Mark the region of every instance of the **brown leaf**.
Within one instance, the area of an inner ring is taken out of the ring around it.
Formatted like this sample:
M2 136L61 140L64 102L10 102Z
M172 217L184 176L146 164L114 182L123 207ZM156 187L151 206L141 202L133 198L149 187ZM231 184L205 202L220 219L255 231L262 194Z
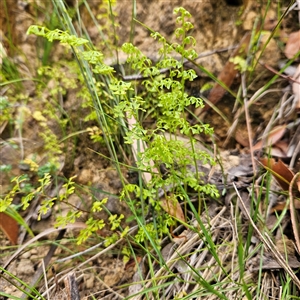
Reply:
M183 222L186 222L182 209L178 201L174 195L170 195L170 196L163 197L160 201L160 204L163 209L170 215Z
M16 245L19 233L19 229L18 224L14 219L5 213L4 212L0 212L0 228L4 233L10 241L12 245Z
M125 265L125 271L130 272L128 271L132 271L134 270L136 272L138 268L138 264L140 264L142 260L142 257L140 256L136 256L134 260L134 258L130 258L128 262Z
M286 153L283 152L279 147L274 146L270 149L269 154L270 156L275 157L282 158L286 158L287 156L286 157Z
M281 139L284 134L286 129L286 125L282 125L274 127L271 131L270 131L266 137L265 136L260 139L253 147L252 149L253 151L258 150L264 147L264 146L268 146L266 147L273 145Z
M293 186L296 190L300 191L299 186L300 188L300 183L299 179L297 180L293 180L294 176L295 176L293 172L280 160L277 162L272 158L271 159L267 158L262 158L261 157L260 162L264 167L265 168L271 172L282 189L286 191L289 191L290 186L291 182L293 181ZM280 211L284 209L287 205L284 203L280 203L278 204L272 208L272 212L276 211ZM300 209L300 201L296 198L294 199L293 200L293 204L295 208L296 209Z
M287 203L285 202L281 202L277 203L274 207L273 206L270 212L273 213L276 211L276 212L281 211L282 211L287 208ZM277 219L276 220L277 222Z
M288 157L287 153L288 153L289 146L287 142L282 140L280 141L279 141L275 143L274 148L277 148L279 152L280 151L281 151L282 157ZM271 156L280 156L278 155L273 154L273 147L271 150Z
M276 211L282 211L287 208L288 209L289 209L291 208L286 206L288 205L284 202L281 202L277 204L273 207L272 206L271 213L272 213ZM295 209L300 209L300 201L298 198L293 200L294 204Z
M237 129L235 135L235 139L238 143L244 147L249 147L249 143L248 132L244 130Z
M285 50L284 52L287 58L291 59L292 58L300 51L300 29L299 31L291 33L286 44Z
M232 84L238 72L236 66L233 62L229 61L228 60L218 77L218 80L222 82L229 88ZM220 100L224 95L226 91L220 84L216 83L212 89L211 90L208 96L208 100L213 104L215 104L220 101ZM203 108L203 112L209 108L206 104L206 106L207 107Z
M267 158L261 158L260 161L265 168L270 171L275 178L278 183L283 190L288 191L289 189L289 185L294 176L294 174L280 159L277 163L272 157L271 159Z

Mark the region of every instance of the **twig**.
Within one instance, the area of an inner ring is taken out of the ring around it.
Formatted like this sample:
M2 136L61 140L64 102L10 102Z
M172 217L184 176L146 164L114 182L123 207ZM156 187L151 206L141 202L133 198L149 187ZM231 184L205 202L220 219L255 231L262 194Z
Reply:
M139 139L135 139L132 145L132 152L135 160L137 163L140 159L140 153L142 153L146 151L147 145L143 141ZM130 132L134 127L134 126L137 122L134 116L128 117L127 115L128 124L128 128ZM145 183L148 184L152 178L152 173L148 172L143 172L142 176ZM149 164L152 168L152 172L158 172L157 168L156 168L153 160L150 160Z
M76 278L75 277L74 272L67 274L67 276L64 280L65 287L67 294L67 300L80 300L80 297L78 287L76 282Z
M293 167L296 161L297 156L298 157L300 150L300 141L299 141L294 151L291 159L290 164L290 165L288 166Z
M48 300L50 300L50 297L48 289L48 283L46 273L46 268L44 259L42 259L41 264L43 271L45 284L47 295Z
M196 59L194 60L212 55L216 53L219 53L229 51L237 48L238 46L239 45L236 45L232 46L225 48L218 49L202 53L203 54L198 55ZM129 81L140 80L149 78L148 76L144 76L140 74L136 74L132 75L122 76L122 79L125 81ZM163 74L169 71L172 68L165 68L159 70L160 74ZM189 60L185 59L184 60L183 64L186 64L190 62Z
M267 65L268 64L262 64L259 62L260 64L273 73L283 78L291 81L295 83L300 84L300 81L297 80L291 77L292 76L285 75L277 71L273 68L272 67Z
M300 174L300 172L299 172L295 174L289 186L290 207L290 211L292 227L295 239L298 252L299 254L300 252L300 246L299 227L299 222L296 217L295 202L294 204L293 189L294 185Z
M250 120L249 110L248 108L249 100L247 99L247 95L246 82L245 73L243 73L241 77L242 81L243 99L244 99L245 115L247 128L249 141L249 145L251 156L252 165L254 177L256 176L256 166L254 158L252 138L252 130Z
M85 250L74 254L57 260L56 259L55 263L61 263L66 261L83 255L86 254L91 251L97 248L99 248L106 242L104 241L101 242Z

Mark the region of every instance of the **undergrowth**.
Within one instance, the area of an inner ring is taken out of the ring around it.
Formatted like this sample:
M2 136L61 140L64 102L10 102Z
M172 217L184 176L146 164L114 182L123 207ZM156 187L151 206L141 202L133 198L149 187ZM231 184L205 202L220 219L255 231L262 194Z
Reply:
M188 209L199 215L203 208L201 204L207 195L215 198L219 196L215 186L205 183L202 178L203 174L198 169L198 163L214 165L214 161L206 151L197 150L195 135L203 132L211 136L213 129L206 124L191 125L186 118L186 109L192 105L199 107L203 106L202 99L187 95L185 88L186 81L192 81L197 77L194 70L185 70L184 59L194 60L197 55L193 48L195 41L187 32L194 27L188 20L190 14L183 8L178 8L173 12L178 15L176 22L178 26L175 32L176 41L170 43L157 32L151 32L152 37L162 45L158 53L162 59L154 64L140 50L129 43L123 44L122 49L128 56L127 62L133 70L141 73L146 79L142 82L143 88L142 94L137 94L137 83L124 81L116 76L115 70L104 62L105 56L85 38L78 37L71 24L67 24L66 28L51 30L45 27L34 25L28 29L27 34L34 34L45 38L50 42L59 41L63 46L71 48L77 61L80 72L72 72L72 77L66 77L60 72L61 66L43 66L38 69L39 83L37 87L38 96L42 99L46 86L44 82L48 79L52 82L48 100L40 102L40 107L31 112L26 105L22 108L27 117L31 116L40 128L39 134L44 143L44 148L47 152L48 167L40 166L33 157L21 162L39 177L34 185L25 190L23 185L31 180L25 174L13 179L11 191L1 200L0 212L6 212L11 206L15 195L21 195L21 203L18 209L27 209L33 199L37 197L46 198L41 203L38 219L54 206L55 202L68 202L68 197L75 192L74 178L66 179L63 187L64 193L54 197L48 197L45 193L60 166L59 159L63 150L62 145L51 127L54 121L64 133L71 122L70 117L61 118L65 113L56 98L62 98L68 89L74 89L78 83L85 84L78 94L84 100L83 107L93 108L83 119L87 122L96 120L99 127L86 127L91 139L95 142L106 143L114 163L121 177L124 186L120 196L120 201L125 201L131 210L133 216L139 227L137 233L130 238L147 252L154 248L161 261L160 245L163 238L169 235L170 229L178 222L188 222ZM105 240L105 247L127 236L130 227L122 228L121 221L125 216L112 214L105 208L106 198L94 202L90 210L90 216L86 222L86 228L81 231L77 240L78 245L85 242L89 237L105 227L109 227L113 234ZM123 151L132 153L135 166L127 166L139 174L139 184L128 184L120 171L121 166L115 145L121 135L128 146ZM156 127L152 129L145 127L141 117L147 108L149 98L143 98L144 94L151 95L152 104L158 108L157 113L153 113L151 117L155 119ZM75 222L83 212L71 207L66 215L57 217L56 226L62 227ZM189 186L198 194L199 207L195 208L186 191ZM108 213L108 220L98 219L92 215L104 210ZM131 246L123 247L124 260L128 261L132 252ZM189 142L186 144L177 138L179 133L188 137ZM62 19L66 12L57 3L57 9L61 11ZM184 216L178 216L182 203L184 208ZM166 75L159 72L162 68L170 69ZM197 173L190 171L189 165L194 165ZM181 59L177 60L173 58L175 53L180 54ZM66 63L71 70L75 69L70 63ZM77 132L65 136L64 141ZM17 124L21 133L23 124ZM8 108L3 98L4 109ZM7 119L11 116L7 110Z
M26 210L34 199L41 198L38 220L56 205L63 203L69 205L68 213L56 217L55 226L62 228L79 220L87 212L86 226L77 236L75 249L96 237L104 229L108 229L110 235L100 238L102 247L108 248L122 241L121 252L125 264L133 260L137 269L139 289L127 299L158 299L167 294L173 285L190 284L188 289L182 289L173 295L173 299L192 299L199 295L213 299L232 299L228 294L240 299L251 299L255 291L263 299L263 288L259 285L254 285L243 263L258 251L250 247L253 227L247 224L248 236L243 233L242 216L237 205L231 207L230 215L225 216L222 209L214 218L210 218L206 203L207 198L215 200L220 196L216 186L206 183L199 165L215 166L215 162L207 150L199 150L195 136L200 134L213 135L213 128L204 123L191 124L187 118L190 107L203 107L203 99L188 95L185 84L193 81L197 76L194 70L185 68L185 61L195 61L197 54L194 48L196 41L188 32L194 27L189 21L190 13L181 7L174 10L177 27L172 41L135 20L133 22L145 27L150 32L154 42L160 43L157 62L152 61L131 43L126 43L118 50L115 45L117 39L112 4L109 0L104 17L109 19L113 30L98 28L103 36L112 35L104 44L111 54L120 50L128 56L126 69L139 74L140 78L127 80L105 63L107 56L93 45L82 25L82 35L78 35L70 18L76 13L67 9L61 1L53 1L55 13L52 17L59 29L36 25L31 26L26 32L43 38L47 41L41 67L37 71L36 95L42 101L32 110L29 96L21 94L15 96L8 94L12 101L4 96L0 98L0 106L5 121L22 136L23 123L32 119L43 142L43 148L47 153L47 162L40 160L37 153L28 157L22 156L21 165L29 172L11 179L9 191L0 199L0 212L5 212L17 220L33 236L32 232L20 215L21 210ZM86 212L68 202L73 193L90 192L90 188L76 185L76 175L63 179L60 172L63 164L60 159L68 149L68 142L83 134L87 133L92 141L106 147L110 157L97 153L114 165L123 186L118 198L131 209L131 216L125 220L125 215L112 213L107 208L108 197L97 198L93 196L93 201ZM63 108L62 102L68 90L77 88L76 97L83 100L77 112L84 124L83 131ZM46 64L52 43L59 41L69 55L72 51L72 61L63 61L51 66ZM263 193L262 188L256 196L253 188L250 193L253 217L260 220L258 208ZM185 238L186 243L175 243L173 255L169 260L161 253L165 242ZM9 86L18 70L6 60L2 78ZM48 189L59 180L63 181L62 189L55 197L47 196ZM248 61L237 58L233 61L243 73L254 70L247 65ZM123 170L137 173L138 181L129 184ZM144 270L137 249L143 253L143 263L149 268L148 279L143 274ZM6 165L1 168L8 176L12 166ZM32 287L31 294L43 299L41 294ZM149 117L156 126L146 126L145 120ZM17 196L22 199L17 207L12 203ZM201 254L205 257L199 266L196 260ZM291 288L288 284L283 294L288 295ZM99 213L105 213L106 218L98 218ZM222 231L223 223L231 229ZM23 104L19 108L14 107L19 101ZM260 243L259 248L262 254L264 250ZM20 282L22 286L28 288L25 282ZM267 189L271 185L267 177ZM262 272L257 275L262 281ZM67 77L61 70L67 70ZM10 146L17 146L10 140ZM181 136L187 138L183 143ZM180 230L177 237L176 228Z
M141 96L136 94L133 83L124 81L115 77L113 68L104 63L104 55L99 51L92 48L88 40L70 34L66 31L58 30L52 30L39 26L31 26L27 34L35 34L46 38L51 42L58 40L64 45L71 46L80 63L88 63L93 75L98 74L105 76L108 87L115 102L114 107L106 107L104 101L107 97L94 104L94 112L100 111L101 107L105 107L102 117L110 123L114 120L118 126L103 128L103 124L98 120L104 136L111 136L111 132L121 126L125 133L124 140L125 144L138 145L132 148L135 152L136 162L136 169L142 176L146 172L151 174L151 180L147 182L145 186L129 184L125 185L120 199L126 201L135 216L143 225L135 237L138 243L143 242L151 237L152 243L159 245L161 240L169 231L170 226L175 225L176 221L168 208L162 209L159 193L160 190L167 198L167 202L171 202L170 206L179 206L179 201L188 204L187 194L182 192L181 186L190 187L198 192L199 202L206 195L218 198L218 191L214 186L204 183L201 178L203 174L197 171L198 160L205 164L214 164L213 160L208 153L196 149L194 135L199 133L212 134L212 129L206 124L190 125L186 118L186 113L185 109L191 105L198 107L203 105L202 100L188 95L185 91L185 82L195 79L196 75L194 70L184 70L184 59L195 59L197 55L195 51L188 47L195 45L195 40L186 33L194 26L187 20L190 15L185 9L176 9L178 27L175 32L178 42L168 43L165 38L156 32L152 33L153 38L158 40L162 45L159 54L163 58L155 65L138 49L129 43L123 44L122 49L128 56L127 62L146 78L142 83L146 91L156 96L156 104L160 112L156 117L156 129L146 129L140 120L140 112L145 111L144 105L145 101ZM86 228L79 237L79 244L88 238L94 231L101 230L105 225L104 221L90 218ZM61 77L55 69L44 68L39 70L39 75L50 76L60 82L65 81L64 87L68 89L69 79ZM54 147L59 143L45 130L42 134L48 149L60 154L60 150ZM62 226L70 222L74 222L78 216L78 212L69 213L65 220L59 218L58 225ZM123 215L110 217L111 229L114 230L119 227ZM45 122L46 118L38 111L33 116L43 128L47 129ZM189 145L186 145L176 137L179 132L189 138ZM103 201L94 203L92 211L102 210ZM93 92L99 96L104 93L100 84L94 84L97 88ZM153 210L153 217L155 221L145 223L149 210ZM160 74L160 68L170 68L169 75ZM58 90L52 89L53 94L64 92L58 84ZM188 165L195 165L196 173L189 171ZM174 53L181 54L181 60L174 59ZM161 166L167 169L167 175L160 172ZM5 199L6 207L10 205L11 197ZM47 202L50 210L55 198ZM134 124L126 125L129 120L133 120ZM168 140L166 134L174 134ZM43 205L43 214L47 206ZM132 191L136 197L132 199ZM92 77L93 83L97 80ZM44 108L44 115L47 113ZM112 114L110 118L106 117ZM135 147L144 147L139 149Z

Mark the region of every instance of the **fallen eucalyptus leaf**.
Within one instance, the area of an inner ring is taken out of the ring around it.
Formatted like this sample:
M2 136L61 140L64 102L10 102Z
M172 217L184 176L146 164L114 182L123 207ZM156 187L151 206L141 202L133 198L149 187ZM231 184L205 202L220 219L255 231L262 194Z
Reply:
M0 212L0 228L4 233L6 236L10 241L12 245L17 245L18 236L19 232L19 228L18 224L12 217L8 215L4 212Z

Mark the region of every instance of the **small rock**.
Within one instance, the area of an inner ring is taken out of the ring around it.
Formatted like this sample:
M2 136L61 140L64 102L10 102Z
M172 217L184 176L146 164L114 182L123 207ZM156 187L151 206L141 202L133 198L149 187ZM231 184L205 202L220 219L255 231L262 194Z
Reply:
M86 289L90 289L94 287L95 274L94 276L94 274L90 274L86 276L85 279L85 283Z
M106 172L107 179L108 178L111 180L113 180L117 178L118 176L117 171L113 169L108 169Z
M5 288L4 286L4 292L11 295L13 292L15 290L10 287L6 286Z
M245 18L242 24L243 28L245 31L249 31L253 29L253 25L255 21L256 16L257 18L257 13L256 13L253 11L249 11L246 15L245 13Z
M4 292L9 295L16 297L17 298L13 298L16 299L21 298L22 294L23 294L22 291L19 290L13 287L14 288L10 287L6 286L5 288L4 286Z
M120 190L123 186L121 180L119 179L119 175L117 171L113 169L109 169L106 171L106 175L109 180L109 186L117 190Z
M114 189L119 192L123 187L123 185L121 181L117 176L114 180L110 181L109 185Z
M115 197L109 196L108 199L106 206L106 207L111 213L116 214L121 214L123 212L124 208L121 206L120 199Z
M23 258L21 259L29 259L30 258L32 254L31 251L29 251L25 252L24 255L23 253L21 257Z
M31 260L27 259L23 259L19 262L17 270L18 276L23 275L29 276L33 274L34 274L34 268Z
M38 255L32 255L30 258L31 261L35 262L40 259L40 256Z
M37 255L39 252L38 253L37 249L31 249L30 251L31 255Z
M80 171L78 175L77 180L80 184L89 184L87 183L92 182L93 176L93 172L89 169L84 169Z
M123 262L119 262L119 263L114 265L114 267L112 271L107 273L104 277L103 282L104 280L105 284L111 287L118 283L123 277L124 275L124 267L122 263Z

